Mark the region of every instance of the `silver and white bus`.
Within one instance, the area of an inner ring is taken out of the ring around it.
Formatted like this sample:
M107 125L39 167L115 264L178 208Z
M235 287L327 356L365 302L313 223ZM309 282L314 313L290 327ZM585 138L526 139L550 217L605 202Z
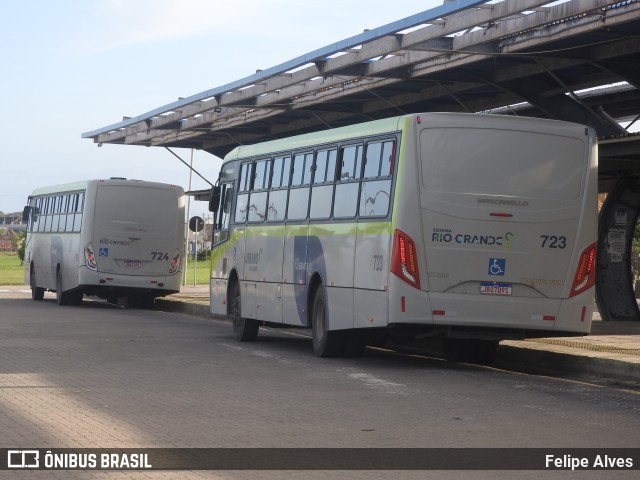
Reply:
M31 287L33 300L42 300L45 290L56 291L57 304L80 304L85 294L104 298L113 303L126 296L130 306L151 306L156 297L179 292L185 235L184 220L184 192L180 186L118 178L101 180L92 180L36 189L30 196L23 215L28 224L25 254L25 280Z
M255 339L260 325L311 327L315 353L321 357L359 352L365 343L387 339L402 342L438 341L449 360L486 361L495 353L499 340L561 335L584 335L590 331L594 291L597 218L597 145L594 131L582 125L542 119L473 114L425 113L397 117L236 148L225 157L217 186L212 191L210 210L216 212L216 234L212 252L211 313L231 315L236 338L245 341Z

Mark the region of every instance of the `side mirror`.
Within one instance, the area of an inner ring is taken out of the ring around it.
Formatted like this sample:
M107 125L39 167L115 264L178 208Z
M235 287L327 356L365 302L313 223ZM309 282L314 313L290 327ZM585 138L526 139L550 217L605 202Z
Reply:
M23 223L27 223L28 222L31 210L31 207L29 206L25 206L23 210L22 217L22 221Z
M209 206L208 208L210 212L217 213L218 209L219 209L221 190L220 186L214 186L211 190L209 201Z

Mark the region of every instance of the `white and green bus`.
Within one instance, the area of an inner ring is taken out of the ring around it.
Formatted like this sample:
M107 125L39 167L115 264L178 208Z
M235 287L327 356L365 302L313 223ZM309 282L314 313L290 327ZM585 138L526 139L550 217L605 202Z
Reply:
M152 305L155 298L179 291L185 234L183 189L179 186L119 178L92 180L36 189L30 196L23 216L27 224L27 233L25 253L25 280L31 287L33 300L42 300L45 291L56 291L57 304L81 304L84 295L102 297L113 303L125 298L130 306L143 307Z
M235 337L241 341L255 340L260 325L310 327L316 355L323 356L358 353L366 343L390 339L397 342L440 342L448 359L470 361L488 360L496 351L499 340L561 335L583 335L589 333L593 308L597 221L597 145L594 131L582 125L541 119L474 114L424 113L386 119L237 148L225 157L218 183L212 191L210 208L216 215L210 286L211 313L231 315Z

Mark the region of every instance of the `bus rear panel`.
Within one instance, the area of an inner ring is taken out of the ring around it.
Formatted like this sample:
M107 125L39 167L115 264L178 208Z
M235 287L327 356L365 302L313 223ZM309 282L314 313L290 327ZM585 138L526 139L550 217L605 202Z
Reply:
M408 139L400 190L416 191L418 195L398 193L396 227L414 241L421 282L419 287L401 276L396 276L404 285L392 288L390 323L424 323L451 327L449 332L485 337L492 329L496 338L509 337L510 330L520 337L585 334L589 332L593 307L594 267L597 225L597 155L594 132L584 126L545 120L448 114L410 118L407 128Z

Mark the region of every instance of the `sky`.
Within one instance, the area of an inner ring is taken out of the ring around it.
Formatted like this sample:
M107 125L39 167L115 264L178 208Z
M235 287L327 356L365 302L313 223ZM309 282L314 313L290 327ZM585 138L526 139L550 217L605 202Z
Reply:
M104 144L100 149L91 139L81 139L81 134L120 122L123 116L134 117L175 101L254 74L257 69L265 69L346 38L440 5L442 0L324 0L320 2L302 2L298 0L78 0L36 1L3 1L0 19L0 89L2 93L0 123L0 211L7 213L21 211L30 193L38 187L95 178L122 177L177 184L187 189L189 185L189 169L163 148ZM222 160L205 152L195 150L193 156L194 168L211 181L216 178ZM207 184L194 175L192 189L207 188ZM174 149L184 159L190 161L191 150Z

